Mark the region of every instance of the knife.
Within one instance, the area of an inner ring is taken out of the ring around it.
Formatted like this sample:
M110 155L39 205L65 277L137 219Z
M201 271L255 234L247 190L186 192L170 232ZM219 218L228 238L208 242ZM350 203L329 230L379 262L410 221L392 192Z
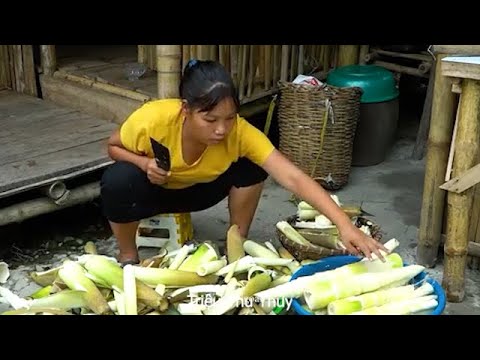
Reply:
M152 148L154 153L157 166L165 170L166 171L170 171L171 165L170 153L168 148L158 142L154 139L150 137L150 140Z

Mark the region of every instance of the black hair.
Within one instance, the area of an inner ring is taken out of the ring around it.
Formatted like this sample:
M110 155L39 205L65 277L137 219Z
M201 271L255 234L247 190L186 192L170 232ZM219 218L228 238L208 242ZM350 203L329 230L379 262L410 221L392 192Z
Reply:
M202 61L192 58L185 67L182 79L180 84L179 91L181 98L187 101L189 107L193 109L197 109L201 111L210 111L223 100L229 98L233 100L238 112L240 105L237 91L230 75L223 65L218 62L209 60Z

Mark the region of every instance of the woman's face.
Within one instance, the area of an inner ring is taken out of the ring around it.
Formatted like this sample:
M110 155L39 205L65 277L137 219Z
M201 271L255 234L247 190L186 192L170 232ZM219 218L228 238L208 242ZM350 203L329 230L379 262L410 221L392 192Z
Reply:
M231 130L237 117L237 112L234 101L230 98L228 98L223 100L214 108L207 112L202 112L190 109L185 102L183 106L183 111L187 121L189 122L190 137L205 145L213 145L222 142L227 136Z

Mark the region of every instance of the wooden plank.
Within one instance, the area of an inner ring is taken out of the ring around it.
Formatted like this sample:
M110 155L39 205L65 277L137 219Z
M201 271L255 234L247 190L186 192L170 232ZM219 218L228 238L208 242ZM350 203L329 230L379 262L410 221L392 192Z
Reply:
M480 45L433 45L432 48L432 52L442 54L469 54L480 55Z
M449 181L441 185L440 188L447 191L459 194L472 187L479 183L480 183L480 164L478 164L473 167L461 175L452 179Z
M43 97L46 99L67 107L78 110L99 118L118 123L122 123L131 113L142 105L142 102L134 100L96 89L83 86L66 80L50 77L40 76Z
M54 153L63 149L88 143L106 138L112 133L112 125L106 122L102 123L98 120L79 113L74 113L69 116L62 117L62 121L58 121L55 127L47 126L49 117L39 121L34 126L30 126L19 136L11 138L7 141L2 143L2 151L0 154L0 164L6 164L19 161L30 156L38 156L42 154ZM20 121L17 126L21 126Z
M24 74L25 92L27 94L35 97L38 95L37 88L37 83L36 72L34 62L34 58L33 49L32 45L22 45L23 65Z
M480 56L469 56L471 57L460 56L456 57L450 56L442 59L442 75L459 78L465 78L469 79L480 80Z
M112 163L105 152L106 147L105 140L85 144L53 153L25 159L21 161L0 166L0 198L9 196L41 186L47 185L56 181L69 179L107 166Z
M9 195L53 181L59 176L72 177L80 173L111 164L106 152L106 141L112 132L118 125L95 118L67 108L62 108L53 104L27 95L23 95L10 91L0 91L0 119L2 125L0 129L0 141L2 148L0 155L0 197Z
M9 79L8 56L8 52L7 45L0 45L0 89L9 88L10 86Z

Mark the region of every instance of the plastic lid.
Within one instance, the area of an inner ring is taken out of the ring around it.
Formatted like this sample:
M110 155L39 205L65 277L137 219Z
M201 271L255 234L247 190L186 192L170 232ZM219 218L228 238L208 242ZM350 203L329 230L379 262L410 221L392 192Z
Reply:
M399 93L392 72L382 67L374 65L347 65L334 70L327 76L327 84L339 87L359 87L364 91L360 100L363 103L370 103L387 101L398 97Z

